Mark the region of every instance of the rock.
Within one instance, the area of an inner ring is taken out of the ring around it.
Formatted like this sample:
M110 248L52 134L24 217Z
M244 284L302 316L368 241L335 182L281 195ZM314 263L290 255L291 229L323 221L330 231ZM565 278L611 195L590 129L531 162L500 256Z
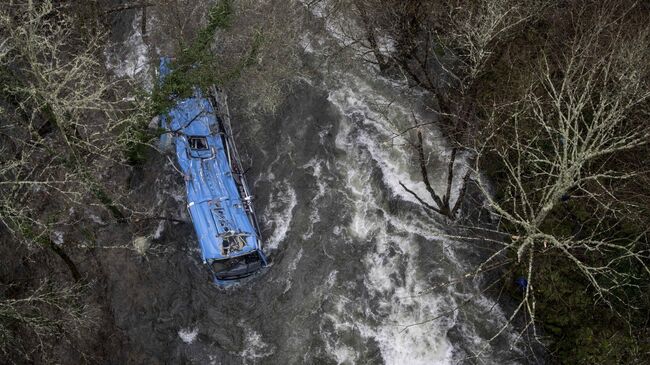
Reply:
M133 241L133 245L135 249L139 254L145 256L146 252L151 245L151 240L149 237L143 236L137 236Z

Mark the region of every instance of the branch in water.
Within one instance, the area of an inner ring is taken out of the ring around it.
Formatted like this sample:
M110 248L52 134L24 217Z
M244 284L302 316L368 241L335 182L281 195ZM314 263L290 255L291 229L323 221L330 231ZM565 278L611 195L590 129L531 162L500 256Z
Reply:
M443 214L439 209L429 204L423 200L414 192L409 189L400 181L399 183L404 189L418 200L418 202L427 208L436 212L440 214Z
M462 186L457 199L453 208L451 211L451 217L456 217L457 212L460 207L461 203L463 200L467 189L467 185L471 176L471 170L468 170L464 177L463 178Z

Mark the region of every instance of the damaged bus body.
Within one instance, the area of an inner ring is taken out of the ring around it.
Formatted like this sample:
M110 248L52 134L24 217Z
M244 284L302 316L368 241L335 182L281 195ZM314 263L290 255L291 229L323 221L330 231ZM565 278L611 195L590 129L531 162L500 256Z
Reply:
M192 97L178 101L168 114L159 116L161 125L167 132L162 137L173 143L178 164L185 180L187 195L187 205L199 242L203 261L208 267L216 284L221 287L227 287L239 283L243 279L259 272L268 264L262 249L260 232L252 202L252 198L244 174L236 147L234 143L225 94L213 87L205 96L197 89ZM160 74L162 79L169 71L169 60L161 59Z

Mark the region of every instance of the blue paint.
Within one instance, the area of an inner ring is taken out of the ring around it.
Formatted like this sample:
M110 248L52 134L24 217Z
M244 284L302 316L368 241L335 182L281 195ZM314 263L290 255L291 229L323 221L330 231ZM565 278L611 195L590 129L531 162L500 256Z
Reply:
M160 116L161 127L168 131L161 139L172 138L179 167L185 179L187 196L187 205L199 243L203 261L213 274L215 283L221 286L230 286L242 279L258 272L267 265L267 260L262 251L260 234L246 181L230 128L228 111L224 95L215 89L207 97L196 89L192 97L178 101L168 113ZM163 58L159 67L161 82L170 71L169 60Z

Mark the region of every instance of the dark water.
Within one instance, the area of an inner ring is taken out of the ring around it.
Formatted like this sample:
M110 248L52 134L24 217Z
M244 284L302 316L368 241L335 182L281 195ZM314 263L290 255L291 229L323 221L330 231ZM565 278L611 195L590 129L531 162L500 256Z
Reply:
M240 150L250 164L249 179L252 184L271 266L268 272L245 286L225 291L212 286L202 265L191 224L162 222L156 227L152 249L145 259L110 254L103 263L114 321L125 337L124 352L115 355L115 363L270 364L390 364L511 363L518 353L501 341L490 344L486 342L506 320L491 300L478 294L478 284L473 282L426 291L434 285L458 277L467 271L472 251L462 243L445 238L445 222L427 214L398 186L400 181L419 191L425 191L405 145L390 142L391 133L411 124L411 111L422 117L432 117L423 111L423 96L396 83L378 77L364 66L316 69L321 60L317 44L337 41L324 34L306 36L305 62L317 76L300 82L275 116L253 121L237 113L237 105L230 105ZM164 156L158 156L139 178L138 189L155 195L155 209L162 215L188 221L181 178ZM431 163L437 167L434 185L443 190L445 162L450 153L434 128L428 136ZM124 42L116 61L135 60L141 49L130 25L133 17L125 17L115 31ZM405 329L406 325L443 315L435 321ZM450 310L469 298L474 298L458 312ZM480 352L478 360L467 359ZM506 330L505 339L515 336Z

